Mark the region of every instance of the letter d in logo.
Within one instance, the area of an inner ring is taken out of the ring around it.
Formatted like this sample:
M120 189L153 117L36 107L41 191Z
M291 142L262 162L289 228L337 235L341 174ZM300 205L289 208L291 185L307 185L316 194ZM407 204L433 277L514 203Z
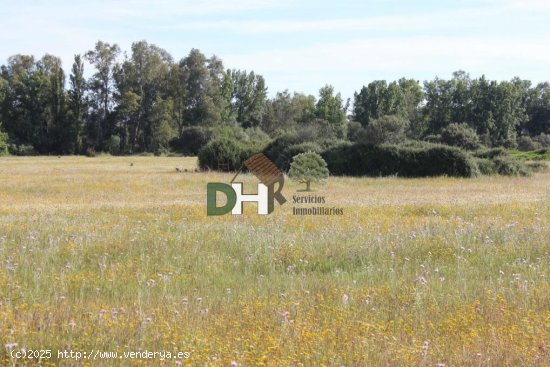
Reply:
M223 215L229 213L234 207L236 203L237 197L236 193L233 188L229 185L224 183L207 183L207 216ZM219 208L216 204L218 191L224 193L227 199L227 201L225 205Z

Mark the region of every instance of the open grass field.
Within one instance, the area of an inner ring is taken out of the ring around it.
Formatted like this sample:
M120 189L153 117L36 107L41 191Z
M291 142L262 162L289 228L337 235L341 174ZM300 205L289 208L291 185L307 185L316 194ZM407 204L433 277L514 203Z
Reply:
M550 173L541 173L528 177L487 177L467 179L332 178L314 194L326 197L326 206L344 207L344 216L292 216L292 198L299 186L287 181L283 192L289 202L268 216L257 216L255 205L245 206L245 216L206 217L206 183L231 181L232 174L210 173L176 173L175 167L194 169L195 158L105 157L68 157L0 158L0 365L36 365L36 360L10 359L12 350L53 350L53 358L41 360L43 366L134 366L482 366L548 366L550 362ZM189 359L59 359L56 351L152 351L189 352ZM251 186L257 180L245 174L242 178Z

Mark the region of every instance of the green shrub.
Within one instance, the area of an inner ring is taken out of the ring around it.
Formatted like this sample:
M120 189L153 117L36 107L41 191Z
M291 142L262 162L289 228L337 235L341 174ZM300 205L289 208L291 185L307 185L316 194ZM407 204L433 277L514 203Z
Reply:
M495 169L497 173L501 175L516 176L525 176L529 174L527 167L521 162L510 157L496 157L493 161L495 165Z
M307 123L302 123L296 126L295 134L299 139L301 141L312 141L329 140L333 140L337 138L334 128L327 120L321 119L315 119Z
M479 150L473 153L475 157L480 158L492 159L496 157L503 156L507 156L507 151L503 148L498 147L500 148L493 148L489 149Z
M359 143L359 144L338 146L323 152L323 157L326 161L331 172L337 175L364 176L383 176L396 175L404 177L423 177L443 175L462 177L469 177L476 176L479 172L476 162L470 155L456 148L444 146L433 146L426 148L415 148L390 145L377 146Z
M38 154L37 152L32 145L26 144L10 144L8 149L10 154L20 156L33 156Z
M387 116L383 116L377 119L371 120L363 132L358 132L357 141L364 142L372 145L391 144L396 144L404 141L406 137L405 132L409 126L409 121L398 116L389 115Z
M112 155L118 155L120 152L121 140L120 136L116 135L111 135L105 142L105 147L107 151L108 152Z
M280 170L286 171L289 169L292 158L295 155L302 152L294 148L292 149L294 153L292 156L289 151L291 147L304 143L297 135L293 134L286 134L274 140L266 146L263 152Z
M8 151L9 146L8 141L8 134L0 130L0 156L6 155L9 154L9 149ZM1 129L1 125L0 123L0 127Z
M358 149L354 149L355 145L346 141L322 151L321 155L326 162L329 170L334 175L348 175L352 176L361 174L353 174L355 167L354 168L355 161L358 157Z
M544 162L540 161L535 161L537 162L526 162L525 164L528 170L532 172L547 172L549 169L550 168L548 164Z
M153 155L158 157L159 156L167 156L172 153L171 152L168 148L160 146L154 150Z
M441 143L442 141L441 135L437 134L431 134L433 135L428 135L424 137L424 141L431 143Z
M447 126L441 130L441 142L448 145L452 146L456 146L468 150L475 150L480 148L481 144L478 136L474 129L473 129L464 123L459 124L457 123L452 123Z
M541 133L540 135L533 137L533 141L534 141L540 144L542 148L550 148L550 134Z
M496 166L492 159L485 158L475 158L475 160L477 164L479 170L482 175L493 175L497 173L496 168Z
M497 175L518 176L523 176L528 175L531 170L526 164L510 157L504 156L498 156L492 159L484 158L476 158L476 160L480 173L484 175L492 175L499 174Z
M95 148L91 147L88 147L85 152L85 155L88 157L94 157L96 156L96 152Z
M517 149L520 151L531 151L535 150L540 149L542 148L542 144L533 140L531 137L527 136L522 136L517 139Z
M241 169L244 161L254 153L244 148L236 142L232 140L223 138L210 141L207 145L200 149L198 156L200 169L206 169L224 171L236 171Z
M352 121L349 123L347 136L348 140L354 142L359 140L360 136L362 136L363 133L364 135L364 129L361 123L360 123L356 121Z
M251 143L252 144L259 145L263 145L270 141L270 138L268 134L264 132L261 128L257 127L252 127L250 128L244 129L244 131L247 136L247 141Z

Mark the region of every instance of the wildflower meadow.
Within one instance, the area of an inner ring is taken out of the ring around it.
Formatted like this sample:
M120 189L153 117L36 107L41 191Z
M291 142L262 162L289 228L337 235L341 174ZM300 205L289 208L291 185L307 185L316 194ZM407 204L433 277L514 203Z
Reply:
M232 173L195 172L196 158L144 157L9 157L0 159L0 366L501 366L549 366L550 360L550 173L536 173L528 177L428 178L419 179L330 177L325 185L312 185L316 195L324 195L329 206L343 207L343 215L294 215L292 198L302 186L287 179L283 192L288 201L268 216L256 214L256 204L246 204L243 215L206 216L206 183L231 181ZM131 351L170 352L171 358L121 358L121 353ZM51 358L13 358L13 352L51 350ZM84 357L84 351L118 352L117 359ZM251 191L258 181L250 174L238 176ZM59 357L58 351L81 351L80 359Z

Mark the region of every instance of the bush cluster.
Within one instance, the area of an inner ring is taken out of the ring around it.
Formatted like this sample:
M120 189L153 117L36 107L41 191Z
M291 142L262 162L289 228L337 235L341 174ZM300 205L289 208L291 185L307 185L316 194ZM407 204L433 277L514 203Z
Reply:
M293 158L301 153L312 152L320 154L327 163L330 172L334 175L363 176L387 176L394 175L402 177L427 177L444 175L454 177L474 177L480 174L491 175L527 175L530 170L526 164L508 155L505 149L501 148L484 149L470 152L451 146L418 141L410 141L397 145L386 144L376 145L363 142L335 141L304 141L294 134L288 134L275 139L262 150L281 171L288 172ZM256 153L262 151L261 146L239 143L227 137L213 140L199 151L199 164L202 169L226 171L236 171L242 168L244 160Z
M289 170L293 157L300 153L313 152L319 153L323 150L318 143L310 141L303 141L299 136L288 134L276 139L269 144L267 146L264 150L264 154L280 169L285 172Z
M472 177L478 175L479 171L476 162L472 156L456 148L440 145L429 145L422 147L411 147L391 145L375 146L362 143L357 143L352 145L343 145L327 150L322 154L328 165L330 172L337 175L364 176L382 176L395 175L405 177L425 177L443 175L459 177Z
M468 150L475 150L480 148L481 146L479 138L474 129L473 129L464 123L460 124L456 123L451 123L446 127L441 130L440 138L442 143L452 146L456 146Z
M243 168L244 161L259 151L256 147L250 146L244 146L233 140L225 138L213 140L199 150L198 157L199 165L201 169L210 170L226 171L227 172L237 171Z

